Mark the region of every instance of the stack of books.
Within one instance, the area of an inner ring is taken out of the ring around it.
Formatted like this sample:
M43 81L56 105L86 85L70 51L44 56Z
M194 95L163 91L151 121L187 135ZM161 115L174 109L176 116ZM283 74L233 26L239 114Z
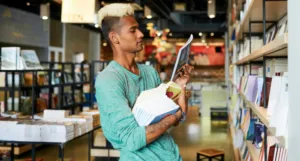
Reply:
M66 110L45 110L43 114L39 114L39 116L35 116L35 118L40 117L40 119L32 119L28 118L24 119L20 118L15 119L10 116L17 115L17 113L12 114L5 117L1 117L0 122L0 133L4 133L7 135L0 135L0 140L7 141L16 141L39 142L54 142L63 143L68 141L74 138L82 135L92 130L95 126L100 124L100 118L99 114L96 110L92 110L80 113L79 115L69 115L70 112Z

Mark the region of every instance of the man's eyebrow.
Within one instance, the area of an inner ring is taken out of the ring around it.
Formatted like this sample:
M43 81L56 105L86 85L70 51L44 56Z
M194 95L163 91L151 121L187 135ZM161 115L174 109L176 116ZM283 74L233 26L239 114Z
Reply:
M133 26L132 26L128 29L136 29L140 27L137 25Z

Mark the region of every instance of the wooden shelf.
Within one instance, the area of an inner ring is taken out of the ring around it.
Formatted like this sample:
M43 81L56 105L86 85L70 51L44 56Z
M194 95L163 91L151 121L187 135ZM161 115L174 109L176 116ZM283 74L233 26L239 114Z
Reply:
M251 54L240 60L235 63L237 65L244 64L253 61L259 61L263 59L263 56L287 56L288 54L287 47L288 49L288 33L283 34L285 35L280 36L272 41L261 48L251 53Z
M234 145L232 145L233 147L233 149L235 161L240 161L241 159L240 153L239 149L234 147ZM232 144L233 143L235 132L234 127L230 126L230 135L232 140Z
M247 146L251 157L253 161L258 161L259 159L260 149L257 149L252 143L252 141L250 141L246 140L246 138L247 134L242 130L244 137L244 141L246 142L246 146Z
M252 111L261 121L267 128L269 132L270 135L275 136L276 136L276 128L272 127L269 126L269 118L267 114L267 109L263 107L257 105L247 100L247 99L243 92L239 91L238 91L240 95L245 102L248 107L252 109ZM278 140L282 146L285 146L285 138L283 137L277 137ZM237 86L235 85L234 85L235 87Z
M248 32L249 30L249 21L262 21L263 19L263 11L262 4L263 6L262 0L252 0L247 10L244 14L244 16L237 31L237 36L236 36L238 40L242 39L242 36L244 32ZM266 1L266 20L269 21L277 21L285 15L287 14L287 1ZM252 24L251 28L252 32L262 32L263 30L263 24L261 23L259 24ZM272 23L269 23L265 26L269 27Z
M239 91L239 93L242 97L248 107L250 107L255 114L262 122L264 124L269 128L269 118L267 116L267 109L263 107L261 107L252 103L253 102L248 101L246 97L243 93L244 92Z
M251 141L246 141L246 144L248 148L250 155L252 159L252 161L259 161L259 159L260 149L258 149L253 145Z

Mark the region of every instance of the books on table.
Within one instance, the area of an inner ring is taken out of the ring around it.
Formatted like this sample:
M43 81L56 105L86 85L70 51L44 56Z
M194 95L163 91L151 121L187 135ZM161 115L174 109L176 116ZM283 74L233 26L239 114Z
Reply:
M173 114L179 109L179 107L174 101L178 96L181 91L181 87L175 83L174 82L170 82L166 84L162 84L158 87L153 89L143 91L137 99L132 111L135 118L137 122L140 126L147 126L154 123L158 122L162 119L168 115Z
M13 112L10 116L9 114L3 115L8 117L1 117L0 122L0 134L5 133L8 135L0 135L0 140L5 141L15 141L38 142L48 142L63 143L68 141L78 136L85 134L93 129L93 116L97 116L99 118L99 111L90 111L84 112L79 115L75 115L69 116L68 114L69 112L65 110L45 110L39 119L19 118L13 119Z

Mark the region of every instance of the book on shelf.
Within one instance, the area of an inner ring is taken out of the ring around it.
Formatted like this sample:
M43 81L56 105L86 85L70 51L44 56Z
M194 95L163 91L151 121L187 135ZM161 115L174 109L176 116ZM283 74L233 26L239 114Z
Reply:
M159 121L166 116L175 113L179 108L179 107L174 101L178 96L181 91L181 87L175 83L174 82L170 82L166 84L161 84L159 87L152 89L144 91L139 95L134 106L132 111L135 118L137 122L140 126L146 126L150 124L155 123Z
M14 88L15 87L19 87L20 83L20 79L22 79L19 74L14 74L14 75L11 73L7 73L7 83L8 87L12 87L13 85L14 84ZM14 78L14 82L13 84L13 76Z
M23 69L23 64L20 57L20 48L18 47L2 47L1 50L1 69L4 70L18 70Z
M278 99L273 107L273 110L271 114L270 121L270 125L268 126L274 127L276 128L276 132L275 135L278 136L282 136L286 138L287 138L288 118L288 111L289 107L288 96L288 77L286 72L284 77L283 75L281 78L278 79L281 79L281 84L274 86L273 87L273 83L271 89L277 88L278 95Z
M287 24L288 20L287 15L285 15L277 24L276 38L283 35L283 34L288 32L288 22Z
M260 105L261 97L263 89L263 78L262 77L258 77L257 80L257 87L256 92L257 90L255 97L255 103L256 105Z
M276 105L278 101L280 96L280 92L282 83L281 84L282 80L282 77L278 76L274 76L273 75L272 80L270 91L270 94L268 102L268 109L267 107L268 116L271 116L273 114L275 106Z
M288 62L286 58L275 58L277 59L273 58L275 59L270 59L266 60L266 76L269 77L275 76L277 73L286 72L288 72L288 66L287 64Z
M263 145L262 149L261 149L259 157L259 161L264 161L265 155L265 147L267 150L267 161L287 161L287 149L280 145L279 142L275 136L268 136L267 139L267 146Z
M20 58L23 62L25 70L26 69L43 69L43 68L40 63L39 59L35 51L33 50L21 50L21 58Z
M262 89L261 95L260 106L264 106L264 97L267 97L266 98L267 101L266 102L266 106L268 106L268 102L269 98L271 85L272 81L272 78L268 78L267 76L266 81L266 96L265 96L264 96L264 92Z
M245 93L244 93L247 99L248 100L252 102L256 101L255 100L256 93L257 91L256 92L257 88L257 76L251 75L249 77L248 75L248 80L246 88Z

